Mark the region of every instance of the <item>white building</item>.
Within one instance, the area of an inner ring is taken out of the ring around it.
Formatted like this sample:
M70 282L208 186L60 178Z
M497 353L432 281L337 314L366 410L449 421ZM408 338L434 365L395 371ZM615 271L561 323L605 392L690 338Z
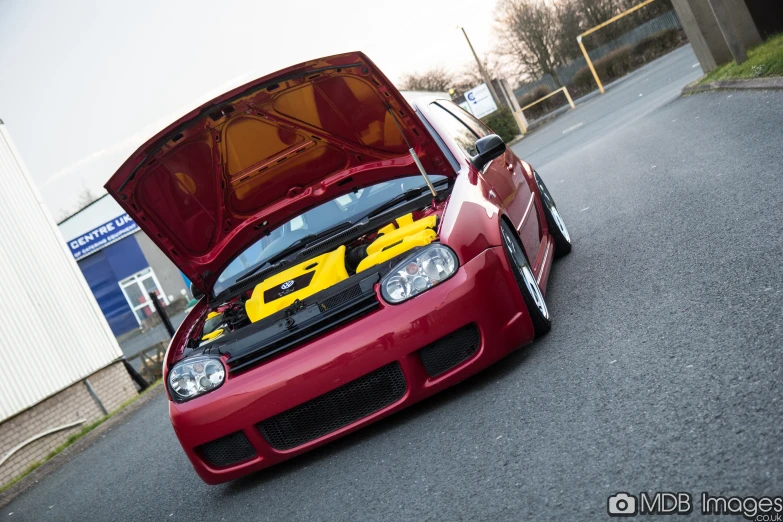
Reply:
M6 369L0 382L0 486L43 457L83 424L94 420L136 394L136 390L121 360L122 353L111 330L72 255L66 248L51 217L0 120L0 226L0 265L3 269L3 298L0 302L0 309L5 325L0 341L0 359ZM57 431L36 439L51 430Z

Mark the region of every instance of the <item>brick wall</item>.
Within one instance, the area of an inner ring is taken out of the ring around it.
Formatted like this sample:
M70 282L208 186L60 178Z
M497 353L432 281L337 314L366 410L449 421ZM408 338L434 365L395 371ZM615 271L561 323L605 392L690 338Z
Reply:
M0 486L5 484L28 468L32 463L42 460L55 448L64 442L70 435L79 431L85 425L102 417L103 413L90 395L84 383L80 381L60 392L0 424L0 456L27 439L49 429L84 419L84 424L46 436L22 448L0 467ZM125 401L137 395L137 391L122 363L117 362L91 375L87 379L109 413L116 409Z

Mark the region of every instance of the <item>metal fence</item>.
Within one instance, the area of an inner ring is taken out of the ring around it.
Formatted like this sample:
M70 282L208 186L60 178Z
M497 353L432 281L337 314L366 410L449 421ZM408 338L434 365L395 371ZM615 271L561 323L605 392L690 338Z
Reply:
M155 312L143 322L140 328L117 337L118 343L129 366L129 371L135 370L138 375L134 375L134 379L141 377L146 383L150 383L160 377L160 371L164 353L172 337L172 332L177 329L188 313L188 309L184 310L180 308L157 306Z
M595 61L615 50L626 46L633 45L649 37L665 31L683 28L674 10L670 10L657 17L642 24L619 37L600 46L588 51L591 60ZM587 66L586 59L580 57L557 69L557 75L562 85L570 84L576 73ZM544 75L541 79L531 82L524 83L514 90L514 94L518 99L528 92L540 86L547 86L551 91L559 88L551 75ZM589 41L585 39L585 46Z

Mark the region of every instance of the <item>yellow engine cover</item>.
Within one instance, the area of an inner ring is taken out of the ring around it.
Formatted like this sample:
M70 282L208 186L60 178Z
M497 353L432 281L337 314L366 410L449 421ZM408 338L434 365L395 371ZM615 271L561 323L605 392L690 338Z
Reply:
M344 280L349 277L345 267L345 246L341 246L335 250L311 259L288 269L269 278L256 286L251 297L246 303L246 310L250 321L255 322L260 320L291 305L297 299L301 300Z
M394 231L399 227L403 227L410 224L414 222L412 213L409 213L396 219L392 222L378 230L378 234L382 235L387 234Z
M410 214L396 220L401 227L391 230L388 225L381 229L382 234L366 248L368 256L361 261L356 269L357 273L379 264L415 247L427 245L437 238L435 230L437 217L434 215L414 221Z

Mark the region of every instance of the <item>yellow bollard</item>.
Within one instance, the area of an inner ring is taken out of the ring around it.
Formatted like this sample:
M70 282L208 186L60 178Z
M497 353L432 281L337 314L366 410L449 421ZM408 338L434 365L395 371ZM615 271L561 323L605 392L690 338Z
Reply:
M524 107L520 109L520 112L524 111L545 100L557 94L562 91L565 95L569 104L573 110L576 107L566 87L562 87Z
M523 115L521 110L514 112L514 115L519 127L522 132L523 135L527 134L527 127L525 123L524 122L526 121Z
M655 1L656 0L646 0L641 3L615 16L583 33L577 37L577 41L596 82L602 94L604 94L605 90L582 41L583 37L593 33L602 28L607 26L624 17L638 10Z
M590 70L602 95L606 92L599 78L591 60L588 54L582 41L582 36L580 35L577 39L579 45L582 51L587 63Z
M563 90L566 97L572 109L575 109L575 105L573 101L567 88L568 87L563 87Z

